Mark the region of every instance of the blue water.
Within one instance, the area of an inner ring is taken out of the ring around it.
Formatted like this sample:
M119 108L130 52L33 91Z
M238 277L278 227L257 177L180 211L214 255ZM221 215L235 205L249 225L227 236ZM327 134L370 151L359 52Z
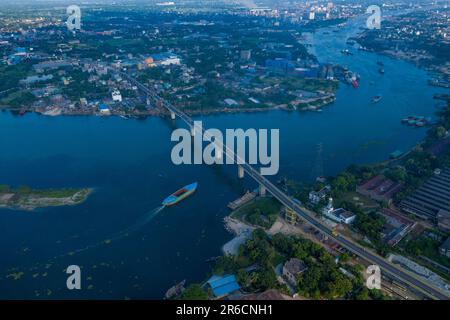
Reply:
M256 187L251 180L238 181L235 166L174 166L170 160L170 134L177 125L165 119L125 120L120 118L84 117L45 117L30 113L23 117L14 116L7 112L0 112L0 184L27 185L38 188L63 187L92 187L96 190L87 201L79 206L44 209L33 212L0 210L0 298L116 298L161 298L167 288L182 280L202 281L211 267L204 260L220 254L220 247L232 237L224 230L222 220L227 213L226 204L247 188ZM204 126L220 128L279 128L281 140L280 152L281 164L280 173L272 180L286 176L299 180L310 179L318 142L323 143L324 174L333 175L352 163L371 163L385 159L395 150L407 150L423 138L426 130L403 126L400 121L404 116L415 115L432 116L436 109L431 95L442 90L427 86L425 72L405 62L354 50L355 56L341 56L347 36L355 32L357 21L336 33L324 35L322 30L307 38L314 45L312 49L321 61L344 64L361 75L360 87L356 90L344 84L340 86L335 103L325 108L323 113L309 113L276 111L262 113L203 116ZM141 224L169 193L193 181L199 181L198 192L177 206L165 209ZM82 267L82 291L67 291L65 268L72 263ZM378 74L377 60L384 61L386 72L384 76ZM12 272L24 272L18 281L5 277ZM372 96L382 94L384 99L375 105L371 103ZM115 237L137 224L128 235ZM113 240L108 245L102 242L107 239Z

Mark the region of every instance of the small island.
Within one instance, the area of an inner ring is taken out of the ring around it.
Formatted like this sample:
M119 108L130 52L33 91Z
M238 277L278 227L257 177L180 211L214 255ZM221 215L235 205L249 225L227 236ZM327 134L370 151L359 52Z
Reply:
M89 188L72 188L50 189L32 189L26 186L21 186L16 188L6 185L0 185L0 209L3 208L18 210L31 211L40 208L61 206L76 205L80 204L86 200L93 190Z

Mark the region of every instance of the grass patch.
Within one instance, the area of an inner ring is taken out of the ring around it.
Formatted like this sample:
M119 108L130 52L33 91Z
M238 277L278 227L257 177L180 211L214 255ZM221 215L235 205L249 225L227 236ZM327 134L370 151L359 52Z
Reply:
M273 198L268 197L266 198L259 198L243 206L237 210L232 213L232 217L248 222L254 225L260 226L264 228L270 228L276 220L279 213L281 209L281 204L277 200Z

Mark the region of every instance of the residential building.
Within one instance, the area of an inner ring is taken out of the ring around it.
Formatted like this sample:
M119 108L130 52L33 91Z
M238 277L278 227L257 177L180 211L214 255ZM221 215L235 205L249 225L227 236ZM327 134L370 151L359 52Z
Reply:
M122 102L122 96L119 90L114 90L112 93L112 97L113 101L118 102Z
M309 200L311 204L316 205L320 203L320 201L321 201L326 198L327 195L331 188L328 185L318 191L311 191L309 194Z

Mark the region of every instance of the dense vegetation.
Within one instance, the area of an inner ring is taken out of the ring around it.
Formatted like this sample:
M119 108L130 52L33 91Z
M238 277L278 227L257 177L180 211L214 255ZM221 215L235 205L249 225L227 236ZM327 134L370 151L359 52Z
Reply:
M217 262L214 269L215 274L233 273L237 274L238 281L245 291L262 291L273 287L287 293L287 288L283 286L277 281L274 269L277 265L295 257L301 260L307 266L307 270L298 277L298 293L304 296L318 299L323 298L329 299L348 298L365 299L379 297L379 293L370 293L364 286L360 268L343 264L349 256L343 256L340 263L336 263L334 259L323 247L308 240L281 234L277 234L272 237L267 236L264 231L257 229L246 243L242 245L238 257L223 256ZM342 265L347 271L353 274L353 278L346 276L339 269ZM250 266L254 267L254 271L248 271Z

